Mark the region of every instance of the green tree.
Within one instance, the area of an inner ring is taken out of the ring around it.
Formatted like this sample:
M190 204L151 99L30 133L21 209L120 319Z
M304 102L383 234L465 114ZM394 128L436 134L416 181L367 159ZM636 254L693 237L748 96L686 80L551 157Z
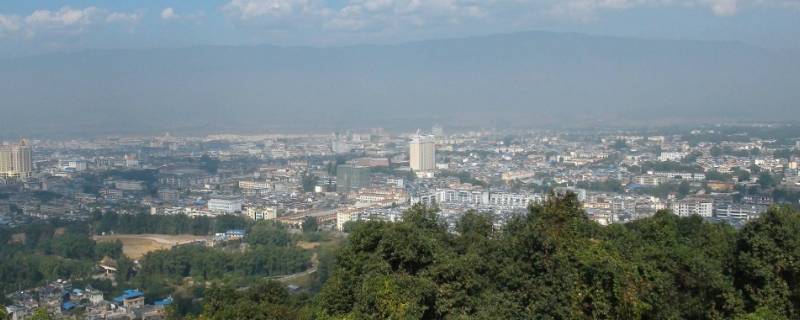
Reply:
M719 146L715 145L710 150L710 155L713 157L718 157L722 155L723 151Z
M736 285L743 293L745 303L749 311L755 311L760 308L768 308L779 315L792 319L800 318L800 216L787 207L772 207L758 219L746 225L740 232L736 245L736 259L735 268L737 276Z
M33 313L29 319L32 320L50 320L54 319L47 311L45 308L37 308Z
M302 230L304 233L317 232L319 228L319 226L316 218L312 217L309 216L304 219L302 225Z
M763 188L768 188L776 186L778 182L770 173L766 172L762 172L759 174L758 181L759 185Z

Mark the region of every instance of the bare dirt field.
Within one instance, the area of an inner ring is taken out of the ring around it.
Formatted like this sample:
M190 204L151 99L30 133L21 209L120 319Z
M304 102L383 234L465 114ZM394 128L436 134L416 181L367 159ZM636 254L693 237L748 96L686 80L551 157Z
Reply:
M119 240L123 243L123 253L130 258L135 260L140 258L149 252L164 249L168 249L174 246L203 240L210 240L211 238L207 236L183 235L142 234L141 235L121 234L116 235L94 236L93 239L99 242Z
M307 250L316 248L321 244L318 242L312 242L298 241L297 246L303 249Z

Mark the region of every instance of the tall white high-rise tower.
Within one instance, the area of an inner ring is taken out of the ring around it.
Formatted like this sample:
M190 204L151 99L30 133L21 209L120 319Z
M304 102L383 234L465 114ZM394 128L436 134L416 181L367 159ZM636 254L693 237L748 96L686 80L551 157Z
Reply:
M6 145L0 146L0 175L8 177L20 177L24 178L32 176L32 160L31 149L27 141L23 139L19 144L13 145Z
M433 136L421 135L417 134L410 143L409 148L409 160L411 169L416 172L430 172L434 171L436 167L435 160L435 140Z

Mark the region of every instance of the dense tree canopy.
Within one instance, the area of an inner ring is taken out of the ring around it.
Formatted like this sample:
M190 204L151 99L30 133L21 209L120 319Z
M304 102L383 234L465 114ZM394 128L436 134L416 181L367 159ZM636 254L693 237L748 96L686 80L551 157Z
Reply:
M800 277L800 217L789 209L774 208L738 232L728 225L707 222L698 217L681 218L662 210L653 217L626 224L603 227L588 220L574 196L570 195L532 208L528 214L515 217L499 229L489 215L468 211L452 231L446 229L433 210L420 206L412 208L399 223L367 222L356 224L347 244L339 252L335 269L318 296L315 315L319 318L420 319L700 319L756 318L772 315L778 318L800 318L800 290L797 282Z

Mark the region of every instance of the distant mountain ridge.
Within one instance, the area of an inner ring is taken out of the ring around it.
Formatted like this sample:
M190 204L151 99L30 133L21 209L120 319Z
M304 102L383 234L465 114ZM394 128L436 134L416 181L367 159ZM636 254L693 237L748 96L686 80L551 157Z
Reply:
M283 47L267 45L248 47L201 46L171 49L108 50L46 55L0 60L0 107L6 115L0 119L0 131L7 133L77 134L196 130L222 131L285 130L317 130L378 126L412 128L442 122L452 126L510 126L624 122L667 123L704 120L800 120L800 60L788 54L738 43L645 39L544 32L525 32L465 38L421 41L392 45L363 45L340 47Z

